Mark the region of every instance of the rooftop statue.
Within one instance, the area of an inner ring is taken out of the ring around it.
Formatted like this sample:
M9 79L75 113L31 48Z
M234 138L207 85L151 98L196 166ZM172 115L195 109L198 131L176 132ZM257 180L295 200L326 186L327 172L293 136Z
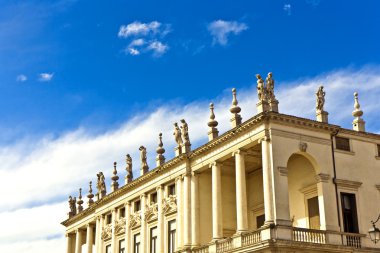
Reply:
M69 198L69 200L68 201L70 210L69 215L69 217L71 217L75 215L76 215L76 200L75 196L73 199L70 195Z
M183 139L185 144L190 144L190 142L188 130L188 125L184 119L181 119L182 127L181 125L182 133L182 139Z
M175 138L175 142L176 142L178 146L180 146L184 143L183 142L181 134L181 131L177 123L174 123L174 132L173 134Z
M257 81L257 90L259 102L260 101L266 100L266 94L264 81L260 75L261 74L257 74L256 76L258 80Z
M325 91L323 89L324 87L322 86L321 85L316 93L316 107L317 111L321 111L320 112L324 111L325 95Z
M269 72L267 77L266 80L266 86L267 98L270 100L275 100L274 87L274 81L272 77L272 72Z
M130 155L128 153L126 156L126 166L127 176L128 182L131 182L133 178L132 165L132 159Z
M100 192L100 196L98 197L102 197L105 196L106 192L105 178L103 173L101 172L100 171L97 175L97 186L96 186L98 191L98 195Z
M147 172L149 168L147 162L147 152L145 147L144 146L140 146L139 150L140 150L141 169L143 172L143 173Z

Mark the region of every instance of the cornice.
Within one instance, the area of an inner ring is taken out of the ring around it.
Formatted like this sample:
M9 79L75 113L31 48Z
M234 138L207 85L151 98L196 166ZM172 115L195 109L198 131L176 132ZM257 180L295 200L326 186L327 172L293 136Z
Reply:
M341 179L334 179L334 181L337 185L339 187L351 189L356 190L362 185L362 182L353 181L349 180Z

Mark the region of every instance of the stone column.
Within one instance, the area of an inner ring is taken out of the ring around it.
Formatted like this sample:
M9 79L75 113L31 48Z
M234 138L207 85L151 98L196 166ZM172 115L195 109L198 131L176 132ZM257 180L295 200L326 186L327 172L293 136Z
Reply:
M157 206L158 210L157 223L158 239L157 252L160 253L164 253L164 217L163 210L164 190L163 186L159 186L156 188L157 194Z
M184 235L184 239L183 244L184 242L184 247L190 247L191 245L191 196L190 198L191 190L191 173L189 172L187 173L186 173L184 177L183 194L183 210L185 210L183 213L183 217L184 223L183 221Z
M116 209L112 209L111 214L111 224L112 228L111 241L111 252L113 253L117 253L117 245L116 240L115 227L117 216L116 218L117 214Z
M192 174L191 181L191 226L192 242L192 246L199 246L199 214L200 210L199 203L198 179L199 176L198 173L193 172Z
M76 232L76 240L75 249L75 253L82 253L82 231L79 229L77 229Z
M177 229L177 248L181 248L183 245L183 237L182 214L183 216L182 207L183 203L182 194L182 176L180 176L176 178L176 189L177 209L176 221Z
M66 246L67 244L66 248L66 252L68 253L72 253L72 241L73 243L72 236L70 234L66 234Z
M146 208L146 196L147 195L143 194L140 196L141 210L141 225L140 230L141 242L140 246L141 248L141 252L149 252L147 251L147 247L146 224L145 214Z
M212 166L212 216L213 236L213 240L217 240L223 238L223 231L222 204L222 199L221 176L221 164L217 162L213 162L211 166Z
M93 251L93 226L92 224L88 224L87 227L86 243L87 245L87 253L92 253Z
M131 252L131 246L130 248L131 242L130 244L131 237L130 239L131 235L129 225L130 220L131 204L129 200L125 205L125 218L126 222L125 227L125 239L124 237L125 243L125 252L127 253Z
M233 153L235 157L236 187L236 205L237 227L237 233L248 231L248 226L247 203L246 183L245 166L245 155L244 151L239 150Z
M270 141L269 137L265 137L261 140L262 152L262 160L263 182L264 203L265 219L265 224L270 224L274 223L274 211L272 191L273 190L272 177L272 167L270 151Z

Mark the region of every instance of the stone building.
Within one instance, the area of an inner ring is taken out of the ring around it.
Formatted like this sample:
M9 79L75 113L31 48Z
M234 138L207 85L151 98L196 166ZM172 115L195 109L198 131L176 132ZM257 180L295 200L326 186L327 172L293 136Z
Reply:
M115 165L110 192L106 192L104 173L98 173L97 194L93 195L91 185L88 195L88 207L83 209L82 191L77 198L69 198L70 211L69 218L61 223L66 227L67 253L166 253L179 252L204 253L241 252L380 252L379 246L372 241L368 234L372 220L376 219L380 211L380 135L366 132L357 93L354 93L353 130L328 123L328 113L324 111L325 93L322 86L316 93L316 120L307 119L279 113L274 91L274 81L270 72L265 81L258 74L258 93L257 114L243 122L234 88L231 109L231 130L219 135L213 104L210 104L209 141L192 151L186 120L174 124L174 137L176 141L175 158L165 161L162 137L160 133L156 159L157 168L148 169L145 146L140 147L140 161L141 175L133 180L132 169L132 158L128 155L124 186L119 186L119 177Z

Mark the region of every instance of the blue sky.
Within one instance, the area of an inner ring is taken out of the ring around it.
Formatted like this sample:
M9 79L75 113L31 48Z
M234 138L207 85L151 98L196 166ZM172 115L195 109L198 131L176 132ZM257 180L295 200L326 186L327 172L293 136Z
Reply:
M232 87L236 87L244 121L255 114L256 92L256 72L265 76L270 71L274 73L281 112L314 119L315 91L322 83L326 88L326 109L330 114L330 122L351 128L354 91L358 91L368 130L379 134L378 107L380 92L380 1L355 1L300 0L234 1L125 1L114 0L110 2L81 0L19 1L0 0L0 159L2 163L0 170L0 191L5 192L14 186L14 180L18 179L21 186L0 203L0 223L7 228L0 235L0 251L5 253L25 250L42 253L41 248L49 252L64 252L63 228L59 224L67 211L66 199L69 194L75 194L80 186L85 189L89 180L94 180L96 172L102 169L107 177L111 174L113 160L124 166L124 156L127 151L137 161L139 145L147 145L150 167L154 167L154 154L158 132L163 132L167 158L173 158L172 123L186 117L194 148L207 140L208 103L214 101L220 132L228 130ZM29 217L25 221L29 226L21 231L11 221L21 216Z

